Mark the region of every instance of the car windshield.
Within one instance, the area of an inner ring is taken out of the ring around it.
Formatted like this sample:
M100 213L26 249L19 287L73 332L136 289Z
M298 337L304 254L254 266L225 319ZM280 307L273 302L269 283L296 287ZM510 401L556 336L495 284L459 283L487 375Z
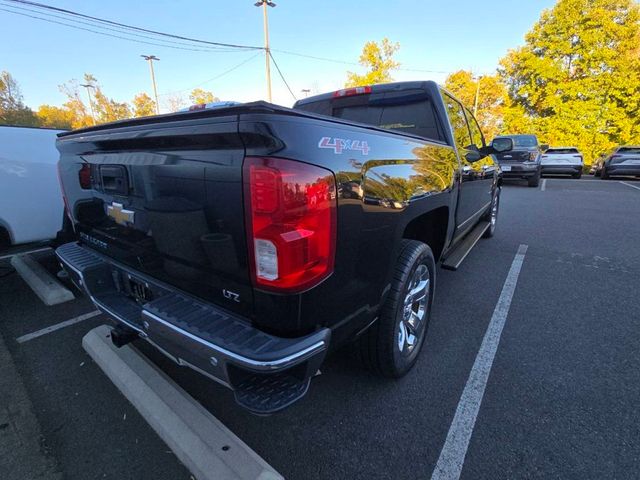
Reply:
M574 148L557 148L555 149L549 149L544 153L549 154L579 154L578 150Z
M517 136L511 137L513 141L514 147L534 147L538 145L537 138L532 135L527 135L525 136Z

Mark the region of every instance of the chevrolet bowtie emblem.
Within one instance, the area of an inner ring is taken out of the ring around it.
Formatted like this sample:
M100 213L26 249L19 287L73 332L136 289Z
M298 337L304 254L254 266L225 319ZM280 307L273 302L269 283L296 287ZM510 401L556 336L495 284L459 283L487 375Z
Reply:
M114 219L115 222L121 225L127 226L129 224L133 224L135 212L124 208L123 204L113 202L112 205L107 205L107 215Z

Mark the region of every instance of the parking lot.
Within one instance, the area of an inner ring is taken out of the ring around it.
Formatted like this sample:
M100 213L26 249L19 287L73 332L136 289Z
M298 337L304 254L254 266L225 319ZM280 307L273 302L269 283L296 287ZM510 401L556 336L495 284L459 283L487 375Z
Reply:
M252 415L236 406L231 392L189 370L177 366L144 345L139 347L180 385L287 479L353 478L429 478L435 473L447 479L456 471L440 453L464 460L460 478L637 478L640 461L640 287L640 181L581 180L548 178L536 190L516 181L503 187L498 230L494 239L480 241L456 273L439 269L435 304L426 344L414 370L398 381L381 380L363 369L348 347L333 355L314 379L308 397L282 413L265 418ZM43 438L44 450L67 479L106 478L191 478L189 473L81 347L82 336L105 321L101 314L20 343L18 338L96 310L86 298L46 308L16 273L0 278L0 330L31 401ZM491 340L498 347L494 357L478 357L486 345L485 332L500 319L506 323ZM473 374L479 369L489 374L484 391L474 390ZM36 257L53 271L56 261L45 251ZM472 433L468 445L457 437L456 428ZM510 286L510 308L500 303ZM514 260L522 259L522 268L514 273ZM480 402L476 418L472 403Z

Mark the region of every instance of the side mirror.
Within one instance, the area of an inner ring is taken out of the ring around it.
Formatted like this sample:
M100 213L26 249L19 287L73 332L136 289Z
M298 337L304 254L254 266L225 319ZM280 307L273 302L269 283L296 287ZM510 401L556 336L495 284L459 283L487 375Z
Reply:
M465 154L465 157L468 163L473 163L482 159L483 157L481 153L479 151L475 150L471 150Z
M549 145L547 144L541 144L540 147L542 151L545 151L549 149Z
M501 153L511 151L513 148L513 140L507 136L503 138L495 138L491 143L491 147L495 153Z

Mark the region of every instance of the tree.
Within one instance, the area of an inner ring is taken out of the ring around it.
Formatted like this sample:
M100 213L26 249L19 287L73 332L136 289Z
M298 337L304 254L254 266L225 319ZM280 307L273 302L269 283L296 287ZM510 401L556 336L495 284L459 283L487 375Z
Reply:
M587 163L593 161L600 152L619 144L640 143L640 124L637 113L640 105L640 7L634 0L560 0L552 9L544 11L539 20L525 37L525 46L509 52L502 60L500 72L507 85L509 96L509 111L505 115L505 126L511 133L538 133L547 144L577 146L585 154Z
M0 123L10 125L33 126L37 126L39 121L31 109L24 105L22 95L19 87L16 81L9 72L4 71L0 73Z
M503 125L504 107L507 95L506 89L498 75L492 75L474 76L471 71L460 70L449 75L445 82L445 88L455 95L459 100L473 112L477 93L478 99L476 118L488 142L502 131Z
M215 102L219 101L218 97L214 96L212 92L208 91L198 88L196 88L190 93L189 98L192 104L203 104Z
M167 98L166 103L167 107L170 112L176 112L181 109L185 107L186 103L184 99L181 95L175 95Z
M351 87L368 85L392 82L391 71L399 67L400 63L394 60L393 55L398 51L400 47L399 43L391 43L388 38L384 38L381 42L370 41L365 43L358 62L369 70L363 76L353 72L347 72L347 78L346 87Z
M133 113L135 117L151 116L156 114L156 105L154 101L145 93L140 93L134 97L132 102L133 106Z
M103 92L96 78L90 74L85 74L83 83L91 85L92 96L91 105L95 119L95 123L104 123L132 117L132 113L129 105L125 102L118 102L106 96ZM68 97L68 101L63 106L71 111L74 119L73 124L73 128L77 128L90 125L94 123L91 117L91 108L85 106L80 94L80 83L76 80L72 80L60 86L61 91Z
M67 108L62 108L45 104L40 106L36 113L40 126L52 128L65 129L72 129L74 124L75 118L73 112Z
M62 108L70 112L72 119L72 128L76 129L77 128L87 127L94 124L94 120L91 115L91 110L84 102L80 94L80 85L78 81L74 79L64 84L59 86L60 91L67 96L68 100L64 103Z

